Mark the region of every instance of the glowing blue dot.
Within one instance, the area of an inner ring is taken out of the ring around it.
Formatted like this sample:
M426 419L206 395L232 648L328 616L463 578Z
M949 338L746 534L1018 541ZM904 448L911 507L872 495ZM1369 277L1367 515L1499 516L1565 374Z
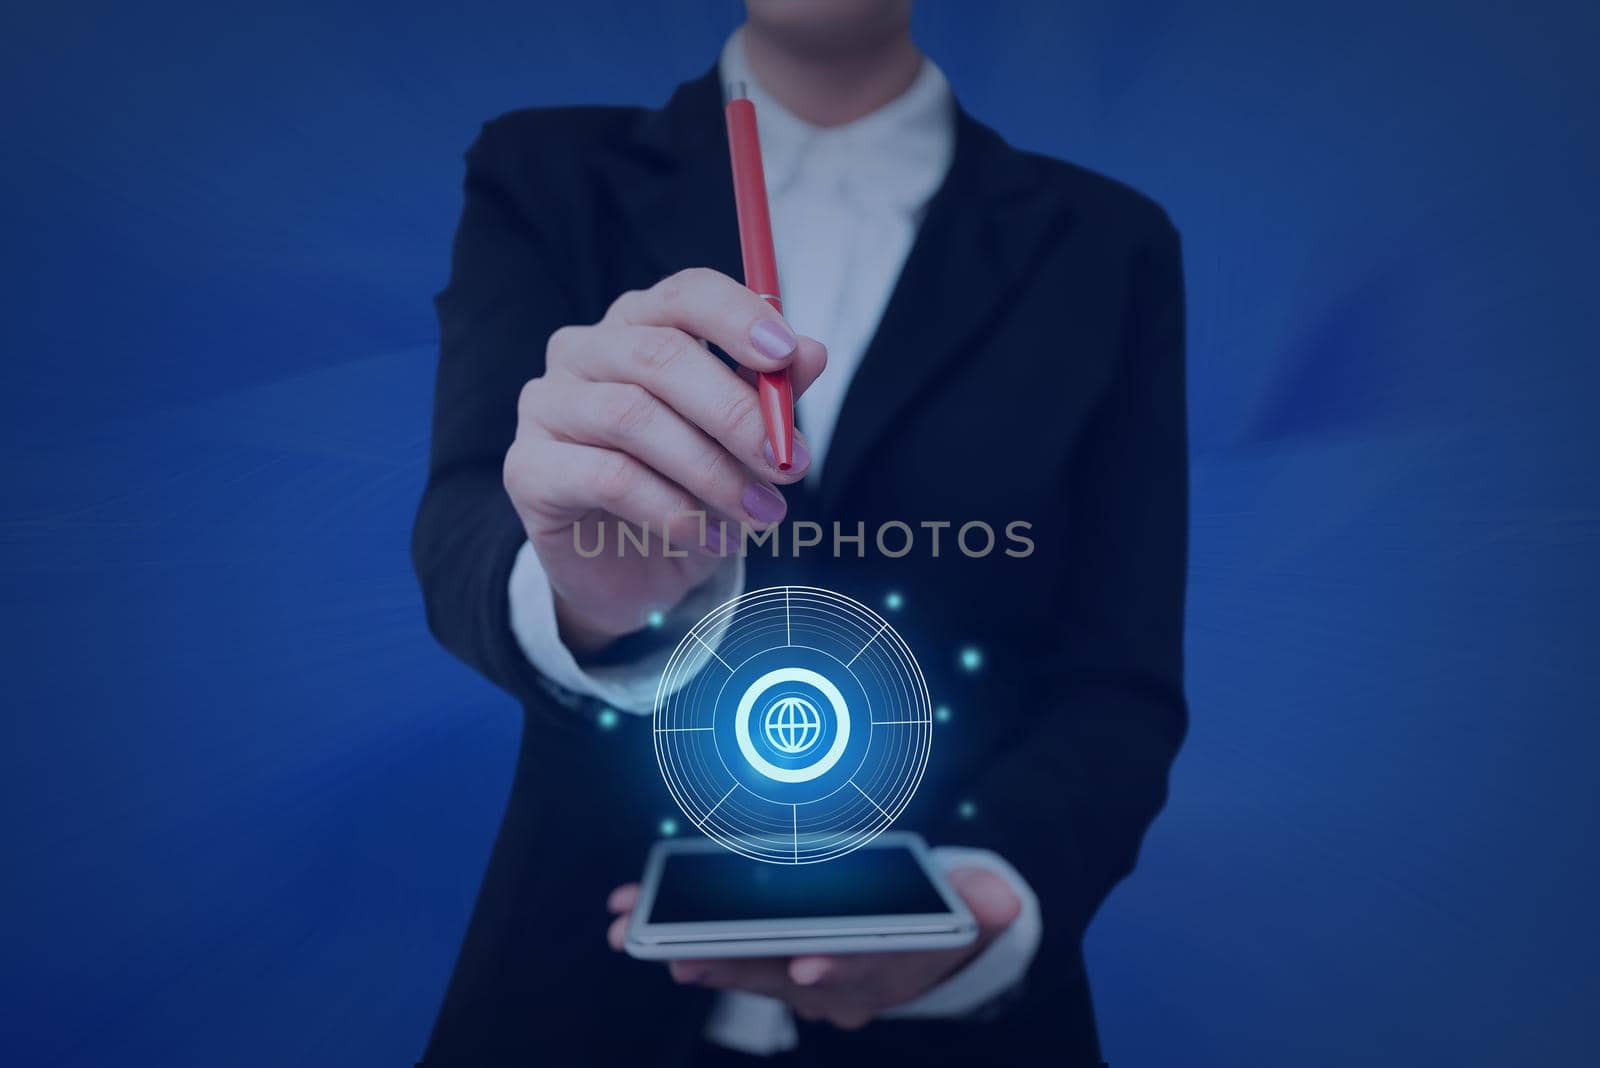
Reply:
M885 598L885 603L887 608L892 611L897 611L903 607L904 600L901 594L896 591L890 591Z
M975 817L977 810L975 803L969 800L963 800L958 807L958 814L962 819L969 820Z
M961 667L968 672L976 672L982 667L984 658L982 651L975 647L969 646L961 650L959 657Z
M678 828L678 824L676 820L671 818L664 818L659 825L659 830L662 836L669 837L676 835Z
M665 619L665 615L660 609L653 609L648 614L646 618L647 624L652 628L660 628L664 623Z
M935 719L941 723L950 721L952 714L950 708L945 705L940 705L935 708L934 713Z
M610 730L616 727L619 722L619 714L615 709L608 707L604 707L599 712L597 716L598 725L605 730Z

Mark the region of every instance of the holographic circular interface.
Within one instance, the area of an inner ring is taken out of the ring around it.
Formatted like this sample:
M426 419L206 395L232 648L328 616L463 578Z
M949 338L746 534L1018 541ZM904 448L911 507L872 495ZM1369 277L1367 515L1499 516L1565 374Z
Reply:
M662 674L654 709L654 741L660 769L673 797L693 825L735 853L770 863L801 864L829 860L866 844L892 823L912 798L929 760L933 722L927 684L909 648L887 621L851 598L817 588L792 586L755 590L717 608L696 624L678 645Z

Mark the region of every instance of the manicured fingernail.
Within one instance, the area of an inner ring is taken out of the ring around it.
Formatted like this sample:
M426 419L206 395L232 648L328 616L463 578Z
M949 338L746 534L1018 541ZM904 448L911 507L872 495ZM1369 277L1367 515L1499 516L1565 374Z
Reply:
M751 484L742 494L742 505L751 518L760 523L774 523L781 519L786 511L786 504L783 497L774 490L760 484Z
M809 467L811 460L811 454L801 437L795 436L792 447L792 470L803 470ZM777 461L770 441L764 441L762 448L764 457L770 469L777 470Z
M701 547L708 555L723 556L727 550L727 536L722 528L722 524L710 525L709 524L701 541Z
M751 340L756 349L769 359L778 360L786 359L794 352L798 344L798 338L782 320L766 318L759 321L752 327L750 334Z

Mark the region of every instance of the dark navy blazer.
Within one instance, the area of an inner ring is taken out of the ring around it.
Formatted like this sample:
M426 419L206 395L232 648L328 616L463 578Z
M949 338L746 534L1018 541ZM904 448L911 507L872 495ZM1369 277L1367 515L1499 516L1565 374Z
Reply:
M865 559L810 550L795 558L750 557L748 588L791 582L823 586L879 606L891 587L906 599L894 621L921 660L935 699L954 713L937 731L929 772L899 823L934 841L992 848L1011 860L1039 894L1043 944L1021 989L970 1021L878 1022L855 1034L803 1023L797 1061L816 1064L1099 1063L1080 941L1098 905L1133 867L1143 834L1165 800L1169 768L1187 727L1181 654L1187 522L1183 288L1178 236L1160 207L1134 190L1075 166L1017 150L961 111L951 172L930 205L904 270L844 403L819 487L789 489L790 517L869 531ZM674 986L660 968L611 953L604 942L606 892L637 874L660 817L674 812L654 766L648 719L629 716L612 732L555 698L523 655L508 625L507 576L525 537L500 481L521 385L542 372L547 338L560 325L598 321L614 297L688 266L709 266L739 278L741 263L715 72L682 86L664 109L576 108L521 110L489 123L468 153L465 198L448 286L436 299L442 329L430 470L414 533L414 556L432 630L446 647L515 696L524 706L523 745L506 815L425 1061L428 1065L671 1064L691 1062L712 992ZM1032 556L965 556L945 529L936 559L922 521L1031 522ZM869 533L890 519L918 528L917 550L900 560L877 555ZM982 670L963 672L957 650L970 644L984 651Z

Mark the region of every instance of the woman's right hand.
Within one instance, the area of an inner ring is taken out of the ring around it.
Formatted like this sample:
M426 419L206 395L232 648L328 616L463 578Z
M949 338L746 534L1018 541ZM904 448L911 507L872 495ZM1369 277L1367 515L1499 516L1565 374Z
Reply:
M739 549L740 523L762 530L782 520L787 505L777 487L800 480L810 464L809 450L797 438L792 469L780 473L772 461L755 388L755 372L788 368L796 397L823 371L827 352L818 341L797 336L774 309L738 282L708 268L680 271L647 290L623 293L596 325L563 327L548 340L545 374L526 383L519 400L517 436L503 463L505 485L551 585L563 640L578 653L592 652L644 625L652 610L668 611L712 573L724 555ZM619 552L617 520L649 530L649 553ZM700 339L715 343L741 366L736 373L710 352ZM668 531L675 555L663 554L662 531ZM585 558L576 547L591 553L603 535L604 552Z

